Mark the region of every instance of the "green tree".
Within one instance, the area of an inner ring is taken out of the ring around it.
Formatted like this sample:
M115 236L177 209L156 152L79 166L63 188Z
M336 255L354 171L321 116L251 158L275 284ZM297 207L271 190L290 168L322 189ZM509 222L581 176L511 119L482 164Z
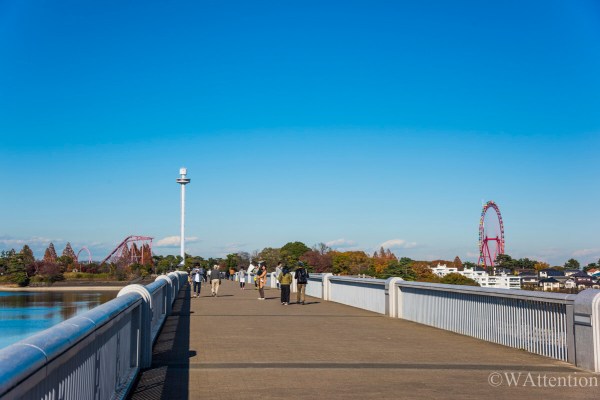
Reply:
M290 242L285 245L280 249L282 260L285 263L289 266L293 266L299 261L302 256L310 250L304 243L298 241L294 242Z
M227 270L233 269L237 271L238 267L238 255L234 253L230 254L227 254L226 257L225 262Z
M480 286L475 280L466 277L461 274L457 273L450 273L441 278L440 283L457 285Z
M259 259L265 261L267 267L269 271L274 270L276 266L282 259L281 250L279 249L267 247L262 250L258 255Z
M375 275L377 277L383 279L387 279L391 277L399 277L405 280L409 281L413 281L417 280L417 276L411 265L413 261L409 258L404 257L399 260L389 260L386 267L382 273Z
M354 275L366 273L372 271L373 266L372 261L363 251L359 251L337 252L333 251L332 254L332 265L333 273L343 275Z
M567 269L580 269L580 263L576 260L572 258L571 258L564 264L564 268Z
M29 265L33 264L35 262L35 258L33 252L29 246L28 245L24 245L20 253L23 255L23 261L26 266Z
M29 278L26 271L23 254L19 253L20 254L15 254L9 259L7 267L7 272L9 275L12 282L20 286L27 286L29 283Z

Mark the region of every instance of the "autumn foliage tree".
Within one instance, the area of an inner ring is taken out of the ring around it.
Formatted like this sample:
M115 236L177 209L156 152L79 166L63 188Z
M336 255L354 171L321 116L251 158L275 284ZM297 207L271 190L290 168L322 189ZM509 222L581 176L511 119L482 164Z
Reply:
M374 253L372 259L372 263L375 274L378 275L382 273L389 265L391 261L397 261L397 258L389 249L385 250L382 246L379 251Z
M57 254L54 246L53 243L50 243L44 254L43 261L45 262L52 263L56 263L57 259Z
M302 261L306 264L311 272L321 273L330 272L332 269L333 264L332 257L332 250L327 246L323 243L320 243L304 254L300 259Z
M366 253L362 251L356 251L340 252L334 251L332 254L332 267L333 273L343 275L355 275L364 273L372 267L372 261Z

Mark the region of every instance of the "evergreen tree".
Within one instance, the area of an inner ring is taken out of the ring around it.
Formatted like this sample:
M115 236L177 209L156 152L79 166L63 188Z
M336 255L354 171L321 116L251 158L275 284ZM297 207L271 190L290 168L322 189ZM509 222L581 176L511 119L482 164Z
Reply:
M454 267L459 268L457 269L462 270L463 264L459 256L456 256L454 260Z
M45 252L44 256L43 261L49 263L56 263L57 259L57 254L53 244L51 242Z
M29 277L27 276L25 264L23 258L23 254L19 253L14 255L10 258L8 262L7 271L11 278L12 282L17 284L20 286L27 286L29 282Z
M69 257L74 261L76 260L76 255L74 251L71 246L70 242L67 242L67 243L64 250L63 250L62 254L63 258L64 256Z
M24 245L20 253L23 255L23 261L25 265L30 265L34 263L35 262L35 258L31 249L28 245Z

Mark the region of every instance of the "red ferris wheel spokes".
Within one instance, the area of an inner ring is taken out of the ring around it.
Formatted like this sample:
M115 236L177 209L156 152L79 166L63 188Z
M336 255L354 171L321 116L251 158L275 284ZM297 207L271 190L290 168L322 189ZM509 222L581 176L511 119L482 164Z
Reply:
M479 248L480 254L479 261L479 265L487 269L494 266L496 259L500 254L504 254L505 244L503 222L500 211L496 203L492 201L488 201L483 207L480 220L479 229Z

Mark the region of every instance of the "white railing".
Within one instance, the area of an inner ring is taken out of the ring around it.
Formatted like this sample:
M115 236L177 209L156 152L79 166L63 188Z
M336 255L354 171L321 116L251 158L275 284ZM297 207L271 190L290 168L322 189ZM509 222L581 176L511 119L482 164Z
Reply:
M69 319L46 330L0 350L0 399L108 399L125 398L140 369L151 365L152 346L179 290L185 282L187 273L178 272L158 277L155 282L146 286L130 285L120 291L118 297L87 312Z
M569 348L574 342L573 319L573 307L575 295L558 294L528 291L484 288L465 286L421 283L417 282L397 282L391 290L397 291L398 305L398 317L408 320L473 337L487 341L525 350L530 352L565 361L574 361L568 357L574 355L573 348L569 352Z
M571 363L588 370L600 372L600 290L589 289L575 295L520 290L500 289L404 281L398 277L385 280L333 276L329 274L311 274L307 287L308 295L387 315L396 318L400 318L538 354Z
M329 296L328 300L356 307L382 314L386 314L386 305L385 280L377 279L365 279L335 276L328 276L328 286Z

